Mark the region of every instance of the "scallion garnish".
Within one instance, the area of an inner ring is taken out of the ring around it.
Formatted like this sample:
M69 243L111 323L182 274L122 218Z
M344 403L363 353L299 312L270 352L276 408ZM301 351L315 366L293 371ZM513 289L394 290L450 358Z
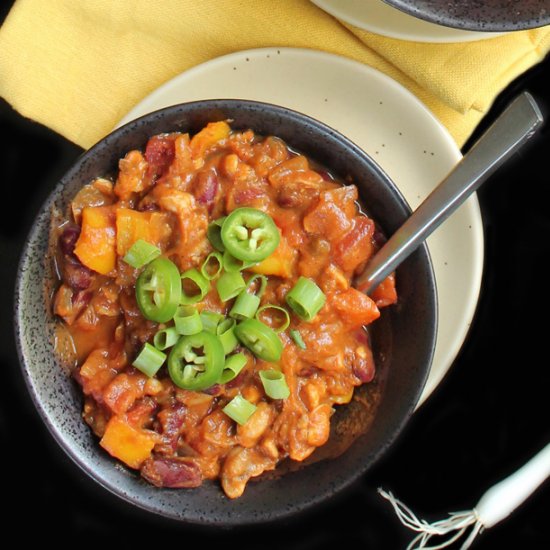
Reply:
M266 304L258 309L256 313L255 317L269 326L277 333L279 333L287 329L290 324L290 316L287 310L279 306L272 304ZM262 318L262 314L271 309L274 313L269 314L269 322L265 322ZM277 326L274 317L278 314L282 314L283 319Z
M164 350L168 348L173 346L178 340L180 335L177 331L175 327L169 327L158 331L154 336L153 341L155 348L159 350Z
M227 217L222 217L210 223L207 230L207 236L210 242L215 249L224 253L225 247L221 239L221 227L226 218Z
M207 257L203 263L200 271L203 276L210 281L217 278L220 275L223 268L223 258L221 253L217 252L211 252Z
M237 346L239 342L237 338L234 333L234 329L236 324L234 319L224 319L217 325L216 330L216 334L221 342L224 349L224 353L227 355L233 351Z
M200 314L200 318L203 326L203 330L204 330L213 334L217 334L217 328L220 323L224 320L224 316L220 313L206 310L202 310Z
M223 255L223 266L226 272L233 272L242 271L251 267L257 264L259 262L254 262L242 260L236 258L229 253L230 252L225 251Z
M286 302L299 317L307 321L311 321L323 306L325 304L326 298L321 289L317 286L315 282L310 279L304 277L300 277L292 289L286 294Z
M203 329L203 325L201 317L198 311L194 307L183 305L178 307L174 319L175 328L178 334L183 335L191 335L200 333Z
M246 355L243 353L237 353L227 357L225 363L223 372L219 382L221 384L225 384L236 378L236 377L246 365L248 360Z
M219 278L216 285L217 291L221 301L224 302L236 297L240 292L246 288L246 284L240 272L225 272Z
M304 350L306 349L306 345L299 331L295 329L291 329L289 332L291 337L298 347Z
M161 255L161 250L154 245L142 239L138 239L129 249L123 259L126 263L135 268L140 268L149 263Z
M236 319L241 320L254 317L255 314L259 306L261 297L265 290L267 283L267 277L263 275L254 275L249 280L245 289L241 291L229 313L230 316ZM260 281L256 292L249 292L252 290L253 286L256 281Z
M132 364L132 365L145 374L150 377L154 376L160 368L166 359L166 354L156 348L149 343L145 343L142 349Z
M259 375L266 394L273 399L285 399L289 397L290 393L284 374L281 372L273 369L271 370L264 370L260 371Z
M252 403L248 401L240 395L236 395L222 410L228 416L241 425L244 425L256 410L256 406Z
M208 292L210 288L210 281L200 273L197 269L193 268L188 270L181 274L182 286L182 295L180 303L184 305L194 304L202 300Z

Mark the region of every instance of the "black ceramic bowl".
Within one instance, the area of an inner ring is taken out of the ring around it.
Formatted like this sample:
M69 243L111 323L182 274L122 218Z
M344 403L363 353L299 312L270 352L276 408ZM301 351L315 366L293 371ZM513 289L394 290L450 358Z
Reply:
M362 475L392 443L414 410L430 368L436 335L437 311L435 282L429 254L424 246L407 259L398 270L399 304L386 309L373 334L378 371L376 381L359 390L368 394L372 406L366 407L355 401L339 409L333 417L332 436L328 444L314 453L314 459L296 468L283 463L273 475L250 482L241 498L231 501L223 493L218 483L208 481L196 489L158 489L113 459L98 444L98 440L81 418L82 405L81 390L62 367L54 352L55 326L50 301L55 282L49 237L52 211L64 211L78 189L96 176L115 172L118 160L129 150L143 147L151 135L173 131L196 132L210 121L232 119L234 129L251 128L259 134L279 136L291 146L324 165L344 180L350 178L359 188L363 204L387 234L391 234L409 215L410 210L396 187L372 159L339 133L308 117L281 107L242 100L211 100L178 105L149 114L118 129L81 156L52 192L34 222L20 264L16 287L16 335L22 370L35 405L55 439L68 455L92 478L105 488L138 507L174 519L198 523L228 525L268 521L301 511L331 497Z
M550 0L383 0L388 4L418 18L440 25L472 31L488 32L503 32L521 30L539 27L550 24Z

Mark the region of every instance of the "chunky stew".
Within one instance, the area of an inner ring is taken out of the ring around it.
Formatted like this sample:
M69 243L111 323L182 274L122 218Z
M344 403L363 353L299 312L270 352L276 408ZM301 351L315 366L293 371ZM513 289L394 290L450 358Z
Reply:
M256 136L253 131L234 131L223 121L209 124L194 136L177 132L151 136L142 151L132 150L124 156L113 179L103 175L83 187L73 199L65 219L58 227L56 265L60 280L53 307L75 350L74 376L84 394L83 418L98 437L101 447L157 487L196 488L206 479L219 479L227 497L240 497L250 479L274 468L284 458L302 462L328 440L334 406L349 403L356 387L373 380L375 368L366 327L380 316L379 308L397 301L393 275L384 281L370 298L352 287L352 281L381 242L374 223L359 209L357 187L336 182L330 174L290 148L279 138Z

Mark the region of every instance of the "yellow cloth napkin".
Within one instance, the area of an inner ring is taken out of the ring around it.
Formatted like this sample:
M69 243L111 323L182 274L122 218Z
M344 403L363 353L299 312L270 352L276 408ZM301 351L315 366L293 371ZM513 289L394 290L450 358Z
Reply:
M386 38L343 24L306 0L17 0L0 30L0 94L22 114L48 126L83 147L89 147L109 131L135 104L165 81L191 67L218 56L244 49L272 46L288 46L318 49L349 57L381 70L401 83L419 97L447 127L459 145L464 143L500 91L517 76L542 59L550 47L550 27L514 33L478 42L450 44L423 44Z

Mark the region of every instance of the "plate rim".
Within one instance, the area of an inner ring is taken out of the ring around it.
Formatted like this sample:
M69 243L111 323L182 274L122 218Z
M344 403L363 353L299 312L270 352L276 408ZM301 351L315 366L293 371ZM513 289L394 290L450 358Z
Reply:
M432 23L455 29L474 31L504 32L518 31L538 28L550 24L550 11L549 9L545 17L541 22L542 16L537 19L531 17L526 20L518 20L493 22L483 21L477 18L465 19L458 18L450 14L438 14L436 10L429 10L430 6L426 6L429 12L423 11L417 6L413 5L407 0L382 0L386 3L410 15Z
M369 6L379 10L377 6L392 9L406 21L410 18L415 25L421 23L436 33L432 36L412 30L407 32L391 26L381 26L373 23L367 18L361 19L349 13L341 3L333 0L309 0L319 8L333 16L351 25L370 32L398 40L446 44L492 39L504 35L505 31L494 31L490 32L456 28L437 24L431 21L414 16L382 0L368 0L376 3Z
M117 123L116 128L145 113L139 113L140 108L154 101L180 84L180 80L186 80L221 63L231 63L236 60L256 55L261 57L278 51L290 55L308 56L345 64L369 74L370 78L375 78L407 97L431 122L438 131L457 162L461 159L462 155L458 146L447 129L429 108L413 93L397 81L381 71L363 63L340 55L318 50L304 48L271 46L237 51L214 58L185 70L166 81L141 100ZM437 388L448 373L468 336L479 302L484 264L484 251L485 241L480 206L475 192L461 208L468 204L471 209L474 221L471 230L475 232L474 245L472 252L474 271L472 279L475 283L470 289L470 295L464 300L469 306L463 310L460 336L453 338L452 345L445 347L445 354L440 358L441 366L438 370L433 370L433 363L424 390L416 407L419 408ZM377 161L383 170L387 171L383 162ZM338 133L347 134L338 128L334 128ZM362 145L352 139L357 146L364 149ZM438 312L441 303L438 298ZM286 104L281 106L293 109ZM436 355L439 350L436 343ZM319 121L330 126L328 122ZM149 108L148 112L155 109Z

